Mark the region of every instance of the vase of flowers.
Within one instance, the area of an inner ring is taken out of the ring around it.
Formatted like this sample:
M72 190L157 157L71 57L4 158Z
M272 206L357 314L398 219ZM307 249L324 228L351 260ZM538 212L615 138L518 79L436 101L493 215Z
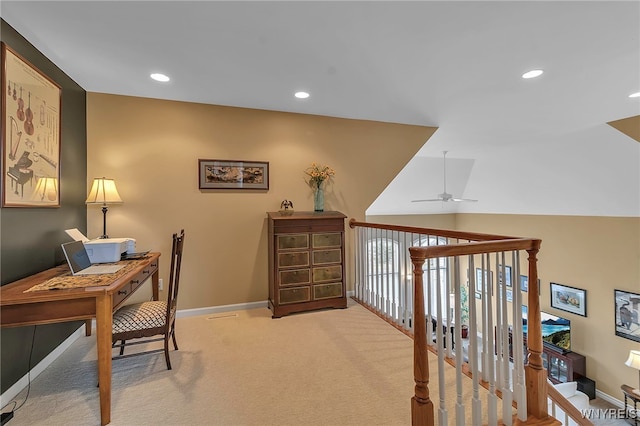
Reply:
M308 176L307 183L314 191L314 211L324 211L324 190L323 185L325 181L329 181L335 175L335 171L330 167L326 165L322 166L314 162L303 172Z

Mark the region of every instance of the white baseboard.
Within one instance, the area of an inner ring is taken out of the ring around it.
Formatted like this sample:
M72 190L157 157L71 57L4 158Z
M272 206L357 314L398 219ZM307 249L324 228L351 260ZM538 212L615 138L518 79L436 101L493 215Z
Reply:
M229 305L217 306L213 307L199 308L180 310L175 314L177 318L187 317L203 315L207 315L232 311L245 310L260 308L267 308L267 301L261 301L259 302L252 302Z
M0 407L4 407L17 397L17 395L29 385L29 380L33 380L61 355L68 348L80 337L84 335L85 328L83 324L72 334L41 361L37 365L32 368L30 372L26 374L0 396Z
M596 397L600 398L611 404L620 408L624 408L624 404L623 401L617 399L601 391L596 389Z

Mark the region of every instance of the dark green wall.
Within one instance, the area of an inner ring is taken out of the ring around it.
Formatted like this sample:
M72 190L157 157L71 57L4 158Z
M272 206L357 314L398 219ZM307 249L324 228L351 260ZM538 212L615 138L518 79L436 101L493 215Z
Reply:
M60 208L0 208L0 284L3 285L61 263L65 260L59 245L70 240L64 232L66 228L77 228L86 233L86 135L86 92L4 21L0 19L0 39L19 54L62 87L60 181ZM38 363L80 326L82 322L0 329L0 386L2 394L28 372L32 338L35 328L35 338L31 367Z

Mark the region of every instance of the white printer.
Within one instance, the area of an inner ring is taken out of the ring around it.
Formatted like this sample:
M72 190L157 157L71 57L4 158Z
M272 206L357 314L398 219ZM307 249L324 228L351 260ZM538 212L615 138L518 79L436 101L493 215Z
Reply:
M135 240L131 238L108 238L104 239L96 239L83 242L91 263L103 263L116 262L121 260L121 255L125 253L135 253Z
M121 255L125 253L136 253L136 240L132 238L111 238L90 240L75 228L64 231L75 240L79 240L83 242L91 263L107 263L121 261Z

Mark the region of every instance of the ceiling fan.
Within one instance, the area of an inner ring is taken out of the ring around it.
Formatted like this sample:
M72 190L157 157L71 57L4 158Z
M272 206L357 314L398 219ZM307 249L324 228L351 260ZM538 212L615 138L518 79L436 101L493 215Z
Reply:
M471 199L456 198L451 194L446 192L446 155L448 151L443 151L444 180L443 193L438 194L438 198L430 199L412 200L412 202L429 202L433 201L448 202L450 201L455 202L476 202L479 200Z

